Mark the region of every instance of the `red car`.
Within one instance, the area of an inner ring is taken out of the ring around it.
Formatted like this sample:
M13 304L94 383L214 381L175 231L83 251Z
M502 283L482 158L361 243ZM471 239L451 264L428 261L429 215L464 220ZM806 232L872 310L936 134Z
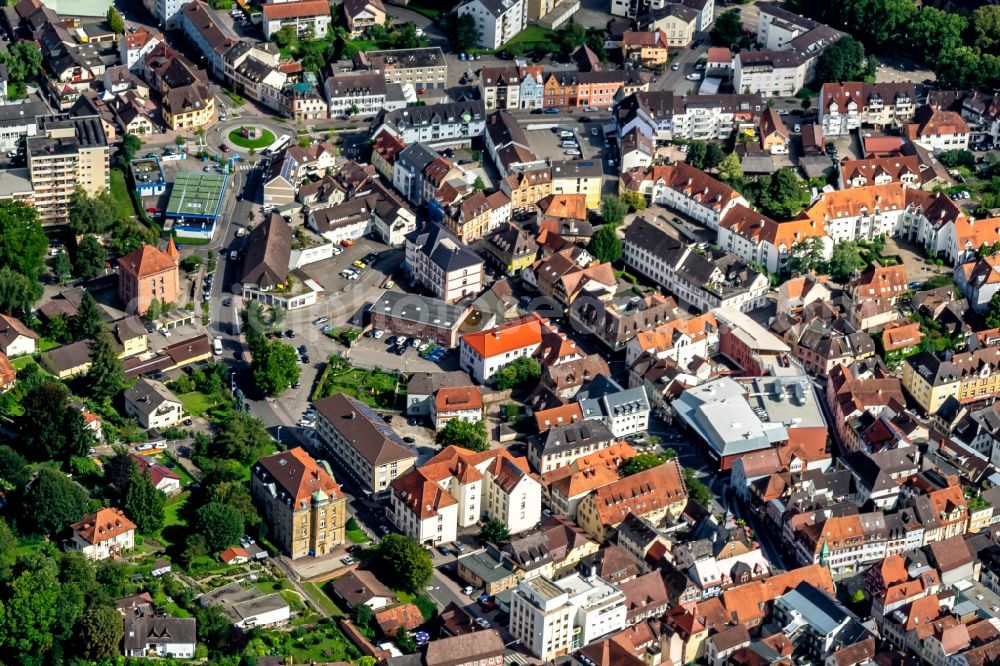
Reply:
M161 212L161 210L156 207L148 207L146 210L147 213L152 214L157 214Z
M229 152L230 148L226 144L222 144L221 143L220 148L222 151L223 152Z

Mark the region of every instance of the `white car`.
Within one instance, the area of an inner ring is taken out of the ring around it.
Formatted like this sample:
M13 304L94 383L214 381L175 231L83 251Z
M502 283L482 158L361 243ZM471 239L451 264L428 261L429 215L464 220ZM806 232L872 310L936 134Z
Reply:
M373 334L374 339L381 339L384 335L385 333L386 332L380 329L376 330Z
M347 275L345 279L352 280L358 280L360 276L360 273L356 272L354 272Z
M219 356L223 354L223 349L222 342L220 338L214 338L213 343L213 355Z
M685 78L690 81L700 81L702 77L697 73L693 73L688 75Z
M671 66L671 70L674 71L678 71L680 68L680 64L675 62Z
M336 246L332 246L332 252L334 256L339 256L343 251L340 247Z
M789 111L785 109L779 109L777 113L778 113L779 116L787 116L789 113Z

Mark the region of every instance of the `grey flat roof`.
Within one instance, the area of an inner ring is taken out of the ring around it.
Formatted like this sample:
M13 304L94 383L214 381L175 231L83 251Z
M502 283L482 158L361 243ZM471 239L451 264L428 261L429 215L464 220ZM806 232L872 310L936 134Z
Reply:
M391 291L385 291L373 302L368 311L416 323L443 328L453 328L460 324L468 308L460 306L453 305L441 300L422 296Z

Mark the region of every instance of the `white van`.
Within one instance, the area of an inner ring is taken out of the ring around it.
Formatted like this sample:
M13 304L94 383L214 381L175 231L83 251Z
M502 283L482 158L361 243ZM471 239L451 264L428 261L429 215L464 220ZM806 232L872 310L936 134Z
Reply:
M221 356L223 352L222 342L220 338L214 338L213 343L213 354L217 356Z

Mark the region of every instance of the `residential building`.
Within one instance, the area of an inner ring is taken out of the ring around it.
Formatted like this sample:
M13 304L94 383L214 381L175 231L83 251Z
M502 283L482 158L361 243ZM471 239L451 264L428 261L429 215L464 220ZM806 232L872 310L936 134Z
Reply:
M406 144L422 142L432 145L467 143L474 137L480 136L484 131L486 118L483 103L479 99L469 101L441 103L390 111L382 110L374 118L371 125L372 135L383 129L397 136Z
M134 461L139 471L145 473L149 473L151 481L158 491L168 496L174 495L180 492L181 488L181 483L179 475L164 464L143 456L134 453L130 453L129 458Z
M382 51L359 51L354 57L355 68L379 72L383 74L387 83L410 84L417 88L445 88L447 84L447 62L441 47L425 47L427 48L401 49Z
M930 352L922 352L906 359L903 365L903 386L919 407L927 414L934 414L949 397L964 403L993 399L1000 390L1000 347L987 347L969 351L940 356Z
M717 245L746 262L758 263L766 267L769 272L779 274L788 272L788 262L797 246L813 238L820 239L821 253L827 259L832 256L833 243L826 235L826 229L812 220L794 220L778 223L765 215L741 204L737 204L728 210L719 223Z
M360 605L366 605L374 611L380 610L396 603L398 599L395 593L376 578L374 574L369 571L355 568L332 582L330 586L336 598L351 610Z
M270 540L292 559L308 556L319 557L332 552L345 542L345 527L347 520L346 498L324 462L315 460L301 447L296 448L259 459L252 468L251 481L251 494L262 510Z
M344 470L366 494L385 495L389 490L390 483L413 467L416 461L416 455L380 416L364 403L343 394L337 393L314 403L317 414L317 432L321 451L332 457L337 467Z
M432 225L425 229L406 236L405 249L405 263L411 277L438 298L449 303L455 303L477 295L482 291L484 278L484 261L442 226Z
M733 255L711 249L702 254L685 245L675 236L676 232L659 220L652 221L637 217L625 231L622 258L627 265L660 285L674 295L679 303L688 304L704 312L719 307L749 310L758 306L769 289L769 280Z
M43 224L64 223L68 218L68 206L75 189L80 188L91 197L110 187L109 150L107 138L98 116L70 117L66 114L40 118L39 135L27 138L25 143L27 164L34 190L34 205Z
M668 461L660 465L623 478L598 488L581 500L577 508L576 519L581 528L599 542L603 542L610 532L623 522L630 513L645 519L653 525L666 521L672 522L678 519L687 504L687 491L677 461Z
M143 614L137 617L126 613L124 621L123 653L125 657L147 657L153 655L159 658L195 659L197 642L196 619L192 618L159 617L151 614Z
M565 655L610 634L616 633L626 626L626 610L625 597L621 590L597 577L585 577L580 574L573 574L556 581L541 577L521 582L511 595L510 632L536 657L546 660Z
M176 303L180 294L179 266L180 256L171 237L165 250L161 250L151 245L144 245L138 250L118 259L118 297L127 310L141 315L146 313L154 299L161 303Z
M626 366L631 367L639 357L646 353L652 354L658 359L670 358L682 368L688 368L696 358L709 358L718 348L719 337L716 318L711 312L690 319L669 321L652 328L642 327L626 345Z
M526 459L514 457L502 450L491 450L477 454L451 445L419 467L396 479L391 485L391 519L401 531L423 544L436 545L455 541L458 529L472 527L482 520L494 519L504 523L513 535L535 527L540 519L542 487L531 475Z
M10 315L0 314L0 352L11 358L35 353L40 336L32 330L27 327L18 319Z
M650 203L662 205L691 217L714 230L718 230L721 221L734 206L741 205L749 208L748 202L736 191L702 171L681 163L670 166L658 166L643 170L636 170L622 175L621 186L623 191L639 192L649 197Z
M370 28L375 25L385 26L386 18L386 11L382 0L346 0L343 4L343 11L347 27L353 40L358 39Z
M608 427L614 437L625 437L648 431L650 405L644 389L640 387L626 389L612 379L604 375L600 375L584 386L574 399L579 403L584 419L601 421Z
M640 29L660 31L664 34L670 47L687 47L691 45L698 25L700 14L692 8L681 3L667 3L635 18Z
M905 126L905 135L913 142L935 153L950 150L964 150L968 149L970 130L968 123L956 112L937 109L929 106L922 106L914 115L912 123Z
M792 377L753 377L736 380L730 377L721 377L684 391L671 405L676 416L691 432L721 470L729 470L736 458L752 452L774 447L786 442L800 443L811 449L826 449L827 423L809 380L804 376Z
M289 278L292 241L292 229L277 212L272 212L262 223L253 228L248 236L243 263L242 294L245 299L258 301L262 304L290 310L308 306L317 301L319 289L313 286L302 273Z
M562 162L555 162L551 163L552 194L556 195L565 194L580 194L585 195L587 208L591 210L600 209L603 178L603 170L600 160L571 160Z
M209 69L218 79L223 79L225 70L223 60L225 53L239 41L234 38L215 13L210 9L208 5L200 0L195 0L182 5L179 15L179 21L185 35L208 62Z
M504 44L511 40L527 26L526 13L526 8L524 0L466 0L456 8L458 16L471 16L475 20L479 33L479 39L478 46L487 49L498 49Z
M820 91L817 113L818 117L817 124L821 127L824 137L845 135L863 126L884 129L890 127L901 127L912 120L916 109L916 84L903 82L883 83L846 82L842 83L824 83Z
M495 373L518 358L532 356L542 342L542 320L536 316L530 316L487 330L463 335L460 342L460 367L470 374L475 381L481 384L488 383Z
M184 417L182 402L161 382L142 377L125 392L125 401L126 413L136 418L143 428L161 430L176 425L182 421Z
M954 273L955 281L959 289L968 301L970 306L978 313L986 312L993 297L1000 289L1000 253L991 255L969 261L956 267Z
M407 384L407 405L406 412L408 416L430 416L435 396L439 389L446 388L471 386L471 382L467 374L457 371L453 372L417 372L412 374Z
M590 71L551 71L543 76L543 107L568 107L595 106L603 108L611 108L620 92L626 93L637 90L644 90L648 88L648 82L635 71L607 70L594 70Z
M606 346L614 350L621 350L639 333L658 326L672 318L677 310L677 304L673 299L658 294L654 294L641 298L630 292L614 294L610 300L593 298L601 293L599 288L588 294L588 298L575 301L569 313L571 322L581 330L593 335ZM584 289L577 288L578 292L587 293ZM593 300L600 300L600 306Z
M418 295L386 290L379 295L368 310L371 318L372 327L397 335L418 338L451 349L459 344L459 330L465 323L471 311L471 306L450 304L441 300Z
M883 410L890 409L896 412L903 412L906 403L899 378L889 377L886 371L880 367L870 375L862 374L860 364L855 366L849 365L838 365L830 370L827 382L826 401L833 421L834 433L845 451L855 451L862 447L858 434L852 426L862 415L868 413L875 417L881 416Z
M537 257L539 246L532 234L510 222L502 225L485 237L485 247L489 254L493 264L508 276L515 276L525 269L530 267Z
M726 138L739 128L754 126L767 106L760 94L675 95L672 91L635 92L621 100L616 107L613 117L619 139L622 140L634 130L638 130L645 138L661 142L668 142L674 139L705 140Z
M542 475L559 468L571 465L578 459L598 452L608 448L614 444L615 439L610 430L603 422L582 420L552 427L537 436L529 438L527 456L533 468Z
M484 67L479 74L479 86L486 111L503 110L512 110L522 108L520 98L520 92L522 77L521 68L514 66L506 67Z
M571 463L557 467L543 474L541 478L546 491L549 505L556 514L575 520L580 502L597 488L615 482L620 478L619 469L624 462L636 454L635 450L625 442L618 442L607 447L574 459ZM574 416L549 426L546 430L582 420L582 416Z
M846 289L849 299L848 315L851 325L861 331L880 331L897 317L894 307L908 290L906 271L903 266L873 266L851 281Z
M442 387L435 392L431 408L430 418L435 430L440 430L446 426L448 422L455 419L469 423L475 423L483 420L483 400L481 388L473 386L463 387Z
M502 666L504 662L505 648L502 638L496 630L490 629L454 636L448 636L431 641L422 648L423 656L422 664L428 666Z
M179 130L203 127L214 121L215 117L215 100L207 86L200 84L171 88L162 98L162 108L164 121L172 130Z
M102 560L119 556L133 549L135 545L135 536L136 526L120 509L104 508L83 518L80 522L70 525L72 534L65 544L65 549L82 553L87 559Z
M769 107L761 114L761 118L758 128L758 133L761 149L772 154L787 154L790 137L789 133L777 111Z
M636 19L652 10L662 9L667 3L663 0L612 0L610 9L610 13L614 16L619 16L631 19ZM700 31L708 30L714 18L714 0L682 0L682 2L669 4L680 4L695 11L697 15L695 30Z
M264 38L269 39L278 31L288 26L294 27L296 37L321 40L326 37L332 19L329 5L321 0L300 0L291 2L269 3L262 5ZM371 0L376 3L380 0Z
M628 60L637 61L647 67L652 67L665 65L669 59L667 34L657 28L656 30L644 32L632 31L626 31L623 35L621 47L623 56Z
M839 189L845 189L870 185L881 185L889 183L898 182L910 187L920 187L922 183L922 178L919 160L916 155L910 156L897 156L843 161L840 166L839 177Z
M6 104L0 107L0 150L9 151L17 149L22 138L32 137L38 135L38 117L46 115L48 111L47 107L41 102L27 100L18 104Z

